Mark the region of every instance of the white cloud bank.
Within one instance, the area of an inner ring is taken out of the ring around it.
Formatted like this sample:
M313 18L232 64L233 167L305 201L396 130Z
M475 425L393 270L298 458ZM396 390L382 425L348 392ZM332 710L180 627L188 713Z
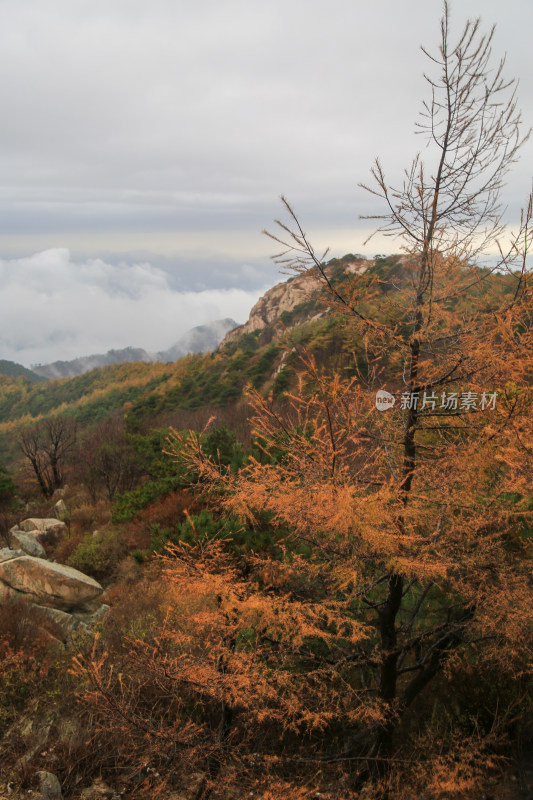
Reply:
M2 323L0 338L0 357L27 365L68 359L128 346L142 347L151 352L168 348L187 330L194 326L225 317L231 317L240 323L246 320L252 306L265 290L213 289L197 292L181 292L172 288L166 272L147 263L113 265L100 259L75 261L66 247L44 250L26 258L0 260L0 312Z

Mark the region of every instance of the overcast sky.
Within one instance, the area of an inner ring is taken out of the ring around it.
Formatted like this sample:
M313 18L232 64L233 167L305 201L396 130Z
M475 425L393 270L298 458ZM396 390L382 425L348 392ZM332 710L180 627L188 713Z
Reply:
M440 0L142 0L0 0L0 316L0 356L26 364L63 359L130 345L155 350L168 348L188 327L228 315L243 323L253 302L280 277L269 257L275 248L260 231L282 212L279 197L283 192L295 206L312 241L338 255L350 252L386 252L379 239L363 248L369 225L358 216L380 209L359 187L377 155L393 182L425 142L414 135L414 124L427 90L422 73L431 66L418 48L422 43L434 52L439 40ZM452 0L452 21L458 29L468 17L481 16L485 28L496 22L494 55L507 54L507 76L520 78L519 97L525 129L533 124L532 56L533 4L530 0ZM504 197L511 223L517 220L533 177L533 142L529 142L509 178Z

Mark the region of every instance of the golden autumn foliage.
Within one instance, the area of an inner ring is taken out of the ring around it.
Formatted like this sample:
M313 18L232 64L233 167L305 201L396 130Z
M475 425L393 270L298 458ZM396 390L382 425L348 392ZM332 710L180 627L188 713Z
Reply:
M164 598L153 634L133 638L112 655L97 641L92 657L76 660L76 674L88 682L83 696L104 731L116 731L123 758L138 766L142 759L180 775L194 768L204 773L197 800L234 783L292 800L329 786L330 798L357 797L364 784L365 798L478 797L488 776L497 771L509 739L529 701L533 648L532 514L533 294L526 260L531 244L531 199L518 230L505 249L498 196L504 176L523 141L513 95L498 66L490 68L490 40L470 21L455 46L450 43L446 3L440 51L431 59L437 71L420 125L435 149L435 161L426 167L416 157L400 189L389 188L379 161L374 167L375 193L384 200L383 231L399 236L405 253L395 275L378 265L335 286L286 200L289 220L273 238L284 246L283 263L322 282L331 302L368 354L368 368L354 379L328 373L302 352L299 388L280 405L252 390L254 436L261 449L235 472L203 453L200 435L170 432L168 453L194 470L201 487L221 514L236 515L259 532L268 523L278 534L276 555L230 555L222 542L198 537L196 547L173 548L164 559ZM501 254L494 266L481 268L476 260L490 244ZM490 277L504 273L510 291L499 293ZM377 313L370 315L368 297L381 297ZM385 391L386 409L375 401Z
M217 541L173 550L164 560L164 596L154 634L128 641L120 657L96 647L92 659L77 661L77 673L89 680L85 697L104 730L114 729L122 744L121 758L138 767L148 759L157 766L172 763L177 775L196 768L205 771L205 792L229 778L259 786L263 774L280 797L295 798L313 769L312 787L336 780L336 797L351 795L341 776L355 787L373 775L372 796L411 797L414 786L433 797L476 795L490 771L497 772L508 731L526 700L532 655L533 605L529 535L531 520L531 333L526 317L532 312L528 286L494 326L479 313L480 338L469 325L453 337L454 351L420 359L418 381L449 390L466 386L481 397L485 387L499 390L494 409L420 409L413 432L415 456L405 469L408 409L376 410L374 389L382 385L377 371L370 385L321 373L310 360L304 364L299 393L290 396L282 412L267 399L252 393L255 432L265 451L234 474L201 452L200 436L172 434L169 450L193 466L221 512L237 514L260 529L265 517L284 532L278 558L252 557L236 562ZM484 709L470 708L470 719L445 732L433 717L468 679L487 688ZM452 355L461 365L452 381L449 377ZM458 282L468 268L458 264Z

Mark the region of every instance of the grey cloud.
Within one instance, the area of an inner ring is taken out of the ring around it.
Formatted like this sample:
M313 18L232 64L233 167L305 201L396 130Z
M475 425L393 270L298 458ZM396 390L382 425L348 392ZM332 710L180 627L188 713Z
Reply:
M180 291L174 288L166 272L145 262L133 264L111 264L100 259L78 262L72 259L67 249L56 249L35 254L28 258L0 261L0 315L3 321L0 348L3 358L16 359L27 365L71 358L128 346L139 346L151 351L167 349L186 331L196 325L227 317L244 322L251 307L266 287L254 290L209 288L202 291Z
M35 262L16 262L26 276L26 285L10 284L10 300L38 310L38 297L57 298L67 319L73 301L72 321L53 328L41 321L43 338L65 335L68 353L45 355L49 359L78 355L88 342L76 324L80 284L90 293L93 313L121 315L129 332L126 309L146 301L148 318L154 297L177 300L179 293L218 290L217 301L204 296L215 317L236 315L217 306L240 286L248 297L279 278L267 255L274 250L259 235L281 211L278 196L284 192L298 211L310 238L339 255L348 250L360 252L369 227L358 215L380 213L379 202L358 188L378 154L392 183L401 182L402 171L425 142L414 134L414 122L428 91L422 73L431 66L418 49L422 42L435 51L442 0L380 0L271 0L266 4L235 0L198 0L194 3L171 0L93 0L89 4L67 0L0 2L0 101L3 113L0 129L0 255L4 262L39 252ZM518 93L526 127L533 123L530 34L533 24L533 3L522 0L454 0L451 19L457 31L467 17L481 15L485 29L497 22L494 47L496 57L508 50L507 75L523 78ZM524 147L521 161L509 176L504 196L511 220L517 220L533 175L533 140ZM168 347L174 335L152 346L150 342L113 340L91 345L93 350L128 345ZM374 241L368 253L395 246Z
M22 0L11 9L0 40L7 65L2 83L6 121L0 134L5 156L31 185L84 186L99 190L101 202L113 188L149 192L154 189L197 193L205 201L213 190L226 195L241 186L252 197L257 190L283 192L286 184L316 191L334 180L337 190L343 174L357 164L358 179L364 178L376 148L395 160L412 140L413 122L424 87L421 74L426 65L418 50L419 41L435 42L441 1L396 3L388 0L372 10L363 2L304 2L258 4L204 2L193 5L150 3L151 11L120 3L83 5L55 0L46 4ZM491 11L501 20L502 12L495 3L483 3L482 14L491 22ZM477 3L465 1L455 16L470 14ZM533 22L531 9L521 10ZM516 50L516 34L508 42Z

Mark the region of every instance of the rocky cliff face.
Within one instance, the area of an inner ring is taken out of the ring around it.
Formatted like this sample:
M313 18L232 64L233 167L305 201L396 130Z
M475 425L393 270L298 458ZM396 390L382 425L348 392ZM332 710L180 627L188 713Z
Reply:
M316 300L318 307L310 308L307 319L315 319L327 313L326 309L320 307L319 299L323 291L321 282L310 273L304 273L296 276L274 286L263 295L252 308L248 321L242 325L227 333L221 343L221 347L240 338L244 334L262 330L269 326L274 326L281 321L284 312L294 312L297 307L312 300ZM370 260L362 258L355 258L351 260L343 260L335 264L330 263L326 268L326 273L330 276L339 268L347 274L360 274L374 264L374 260Z
M284 311L291 312L299 305L319 293L320 285L316 279L306 275L302 275L274 286L263 295L252 308L248 321L242 325L227 333L222 341L221 346L238 339L241 335L263 329L269 325L274 325L280 318Z

